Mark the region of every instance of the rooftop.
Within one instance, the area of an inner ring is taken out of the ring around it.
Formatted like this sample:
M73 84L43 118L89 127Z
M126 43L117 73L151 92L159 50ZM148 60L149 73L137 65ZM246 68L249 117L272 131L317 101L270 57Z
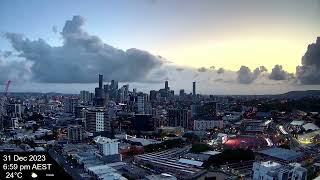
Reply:
M163 173L159 175L152 175L146 176L146 179L149 180L176 180L177 178L171 175L166 173Z
M222 153L218 151L204 151L206 152L202 152L202 154L212 155L216 155Z
M145 146L151 144L157 144L162 142L160 141L159 141L152 139L137 138L132 137L134 138L130 138L126 139L132 142L142 143L140 144L143 146Z
M203 162L199 161L192 160L181 158L179 159L179 163L187 164L200 167L201 166L203 165Z
M88 170L92 172L98 176L100 180L101 179L105 180L103 179L109 180L107 179L122 180L126 180L126 178L125 178L119 174L115 172L117 171L111 167L107 165L99 165L97 166L93 166L88 168Z
M100 136L98 136L94 138L94 141L97 143L103 144L108 143L117 143L118 142L117 139L112 139Z
M267 161L265 162L261 162L261 166L262 165L266 167L276 167L280 166L280 164L276 162L271 161Z
M291 150L280 148L271 148L269 149L263 150L259 152L259 153L273 157L279 159L287 161L290 161L295 160L303 156L303 153Z
M295 120L290 123L290 124L294 126L302 126L304 123L304 121L300 120Z
M316 130L319 130L319 127L316 125L312 123L308 123L304 125L303 124L303 128L306 130L314 130L312 131Z

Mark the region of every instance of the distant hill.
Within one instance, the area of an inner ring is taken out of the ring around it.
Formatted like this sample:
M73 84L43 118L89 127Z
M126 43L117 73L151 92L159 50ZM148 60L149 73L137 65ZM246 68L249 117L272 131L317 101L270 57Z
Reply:
M299 99L307 97L320 97L320 90L308 90L306 91L292 91L279 95L278 96L282 98Z

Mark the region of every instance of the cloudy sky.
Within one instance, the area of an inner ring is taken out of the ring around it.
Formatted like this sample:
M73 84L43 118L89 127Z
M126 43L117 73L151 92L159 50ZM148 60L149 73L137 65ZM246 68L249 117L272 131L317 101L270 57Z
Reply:
M212 0L158 0L76 1L70 0L66 1L32 0L26 2L15 0L2 0L0 4L0 81L12 80L11 91L20 91L61 92L76 93L83 89L91 90L95 87L98 73L104 74L106 81L117 80L144 91L161 88L164 80L168 80L174 90L184 89L190 93L192 81L197 81L198 93L213 94L273 94L296 90L320 89L320 37L320 0L271 0L267 1L243 0L216 1Z

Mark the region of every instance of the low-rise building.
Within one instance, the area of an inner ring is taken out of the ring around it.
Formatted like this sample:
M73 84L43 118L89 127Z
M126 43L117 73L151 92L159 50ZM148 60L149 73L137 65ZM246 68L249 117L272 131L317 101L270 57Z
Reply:
M282 165L279 163L271 161L267 161L265 162L255 162L253 165L253 180L306 180L307 178L307 169L302 167L298 163L286 165Z
M118 150L118 146L119 142L115 139L111 139L104 137L99 136L95 138L95 142L98 144L99 151L101 155L105 155L106 156L110 155L119 154Z
M193 125L193 129L196 130L208 130L216 128L223 128L224 126L224 125L223 121L219 120L194 120Z

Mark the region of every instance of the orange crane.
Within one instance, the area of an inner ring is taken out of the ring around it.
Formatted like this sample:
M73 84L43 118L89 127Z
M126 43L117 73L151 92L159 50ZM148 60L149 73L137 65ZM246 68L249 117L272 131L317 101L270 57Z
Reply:
M3 93L5 94L1 97L0 98L0 119L2 115L7 113L4 112L6 111L5 107L7 103L7 96L9 88L11 81L12 80L7 80L9 81L6 81L5 85L5 89Z
M5 85L4 96L7 96L9 88L11 81L12 80L7 80L9 81L6 81Z

